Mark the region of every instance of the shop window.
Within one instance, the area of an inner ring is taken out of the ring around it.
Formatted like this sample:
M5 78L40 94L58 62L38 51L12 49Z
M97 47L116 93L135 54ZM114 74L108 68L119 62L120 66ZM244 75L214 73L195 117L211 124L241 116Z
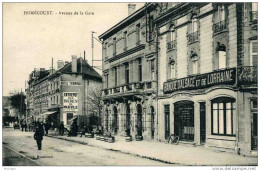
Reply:
M250 43L250 66L257 66L258 64L258 44L256 40L252 41Z
M236 125L236 120L235 103L235 99L229 98L218 98L213 100L212 101L212 125L212 134L215 135L222 135L233 136L235 135Z

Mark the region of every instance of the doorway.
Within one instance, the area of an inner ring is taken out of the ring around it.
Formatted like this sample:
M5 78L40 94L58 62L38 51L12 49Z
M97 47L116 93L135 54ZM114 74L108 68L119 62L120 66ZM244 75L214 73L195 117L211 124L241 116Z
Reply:
M128 104L126 107L126 135L129 136L130 136L131 132L130 130L131 130L130 124L131 126L130 117L130 108Z
M154 108L155 107L151 106L151 138L154 139Z
M194 140L194 102L190 101L179 101L181 102L176 102L174 105L174 129L175 135L179 136L180 141L184 141L193 142Z
M112 129L114 132L114 134L117 134L118 128L118 111L116 107L114 105L113 111L114 109L114 116L112 124Z
M139 103L137 106L137 134L138 136L142 136L142 107Z
M258 113L254 112L253 114L252 112L252 128L251 143L251 149L253 150L257 150L258 148L258 141L257 143L258 135L258 122L257 124L258 120L257 121L258 117Z

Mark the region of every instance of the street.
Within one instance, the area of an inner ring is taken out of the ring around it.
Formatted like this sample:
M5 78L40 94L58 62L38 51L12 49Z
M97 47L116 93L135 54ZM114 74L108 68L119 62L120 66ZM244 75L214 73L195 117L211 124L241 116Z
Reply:
M21 130L15 130L12 128L3 128L3 165L8 166L16 166L20 165L29 166L33 165L56 166L122 166L127 166L131 165L140 166L155 166L168 165L164 163L143 158L114 151L106 150L101 148L89 146L63 140L55 139L48 137L44 136L43 143L42 141L43 146L42 150L38 152L36 143L33 137L33 132L21 132ZM29 160L21 156L14 151L18 152L24 156L32 160ZM8 149L4 147L5 146L14 150ZM32 161L38 162L34 164Z

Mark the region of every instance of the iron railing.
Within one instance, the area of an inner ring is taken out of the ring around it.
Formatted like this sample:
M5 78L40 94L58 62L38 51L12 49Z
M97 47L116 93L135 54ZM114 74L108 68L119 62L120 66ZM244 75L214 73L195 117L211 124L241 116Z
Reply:
M222 21L217 23L213 25L214 33L215 34L219 33L227 29L227 25L226 20L224 20Z
M167 43L167 50L177 49L176 48L176 40L174 40Z
M189 43L193 43L197 41L198 41L198 32L199 31L188 34L188 43L191 44Z
M258 67L256 66L242 66L244 67L239 67L237 68L238 76L238 81L240 85L248 85L257 84L258 80L257 81L258 75Z

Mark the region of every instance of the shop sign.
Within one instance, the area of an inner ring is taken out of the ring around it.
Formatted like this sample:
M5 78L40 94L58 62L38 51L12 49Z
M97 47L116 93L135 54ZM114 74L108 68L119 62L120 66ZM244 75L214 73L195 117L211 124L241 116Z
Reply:
M82 85L82 83L78 81L62 81L62 85L69 86L78 86Z
M226 84L231 85L235 84L236 74L236 69L234 68L230 68L232 69L229 69L218 71L200 75L192 76L180 79L168 81L169 82L164 82L163 87L163 91L165 94L170 93L181 90L192 90L196 89L207 88L215 85Z
M63 95L63 110L66 111L78 111L78 93L76 92L64 92Z

